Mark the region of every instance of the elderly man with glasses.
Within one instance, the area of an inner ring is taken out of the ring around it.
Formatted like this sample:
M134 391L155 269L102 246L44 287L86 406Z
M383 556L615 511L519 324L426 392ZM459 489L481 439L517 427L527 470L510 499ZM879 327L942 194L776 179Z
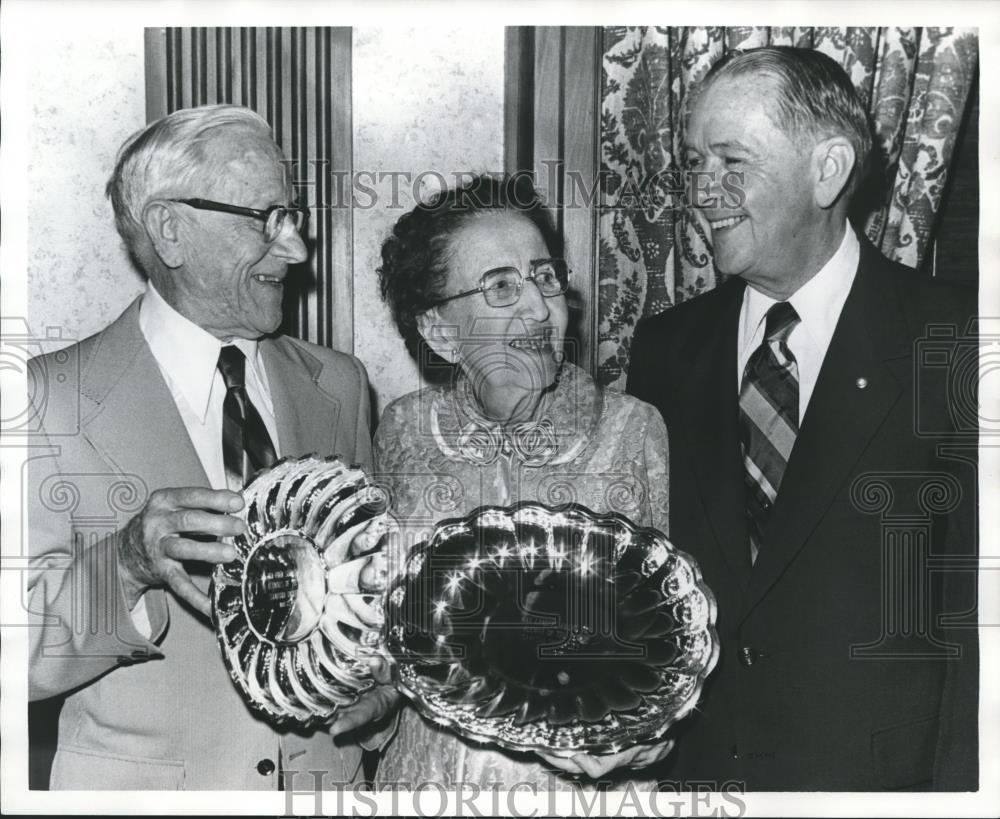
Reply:
M67 353L80 362L79 379L48 378L58 368L51 357L32 360L31 372L47 399L37 410L44 430L75 430L73 435L48 435L52 455L32 462L29 540L33 559L28 605L33 617L30 645L31 699L65 695L50 786L65 789L278 789L293 771L323 771L325 784L352 782L360 772L361 748L340 733L377 714L394 698L388 688L379 689L330 731L280 730L252 713L235 688L219 655L206 593L213 564L234 558L230 537L242 531L240 490L249 476L283 456L330 452L368 466L371 457L367 376L360 362L347 355L277 334L288 267L307 260L301 232L307 212L291 206L281 153L265 120L246 108L222 105L177 111L132 136L121 149L108 187L118 229L134 262L148 279L147 289L108 327ZM91 537L81 522L113 515L103 537ZM71 510L57 501L57 486L68 487L78 500Z

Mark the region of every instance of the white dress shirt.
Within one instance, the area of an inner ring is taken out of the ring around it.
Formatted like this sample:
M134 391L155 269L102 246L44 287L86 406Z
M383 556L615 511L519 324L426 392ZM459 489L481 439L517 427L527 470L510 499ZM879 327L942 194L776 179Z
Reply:
M860 244L853 230L845 221L844 236L837 250L826 265L788 299L801 319L789 336L787 343L797 362L799 386L799 422L801 426L824 359L841 312L856 275L860 253ZM778 301L747 285L739 318L738 345L737 391L739 391L748 359L764 340L766 312Z
M223 404L227 390L217 364L223 342L186 318L171 307L150 282L140 304L139 325L177 407L178 411L212 488L238 491L243 487L227 482L222 445ZM276 454L280 457L278 436L268 381L257 341L235 338L230 343L239 348L246 357L245 388L249 399L258 411L271 438ZM131 614L140 632L149 635L150 627L142 596Z

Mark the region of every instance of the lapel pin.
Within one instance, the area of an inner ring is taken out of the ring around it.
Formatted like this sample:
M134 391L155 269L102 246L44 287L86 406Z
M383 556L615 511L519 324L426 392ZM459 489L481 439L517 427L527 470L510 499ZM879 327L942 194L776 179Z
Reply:
M863 390L868 386L868 379L864 377L858 377L855 382L857 388Z

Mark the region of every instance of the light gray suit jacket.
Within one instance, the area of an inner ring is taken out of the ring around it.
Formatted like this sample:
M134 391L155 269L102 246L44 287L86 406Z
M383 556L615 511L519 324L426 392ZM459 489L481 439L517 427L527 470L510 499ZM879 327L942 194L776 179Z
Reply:
M156 488L209 485L168 388L137 324L141 296L108 328L68 349L30 361L42 446L28 464L28 547L34 563L29 576L30 646L29 669L31 699L69 693L60 717L58 742L50 787L64 789L276 789L279 765L287 771L324 771L324 783L352 782L359 773L361 749L355 745L338 746L326 731L306 732L275 728L250 710L227 675L210 622L161 588L145 594L153 634L148 640L137 631L126 604L116 567L116 535ZM333 454L370 468L369 398L366 372L355 358L285 336L260 342L277 421L280 452L285 455ZM204 592L209 588L209 566L192 578ZM304 773L293 785L311 789L314 778Z

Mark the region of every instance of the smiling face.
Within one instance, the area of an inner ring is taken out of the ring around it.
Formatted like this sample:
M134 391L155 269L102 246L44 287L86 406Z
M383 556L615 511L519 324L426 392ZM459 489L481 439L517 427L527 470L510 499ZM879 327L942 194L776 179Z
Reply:
M565 295L543 298L533 282L525 280L519 301L507 307L491 307L480 292L447 303L425 314L421 321L421 332L435 350L446 357L457 355L457 363L471 380L475 393L490 404L490 396L517 394L529 401L554 382L562 359L568 312ZM483 274L495 268L510 266L527 276L532 260L548 258L551 254L539 230L529 219L515 211L485 212L466 221L448 239L448 275L442 294L446 296L477 288Z
M712 84L696 102L689 121L686 147L688 168L716 181L706 186L702 180L694 205L710 230L717 270L725 274L741 276L758 289L779 299L787 296L821 268L829 254L827 215L817 204L815 194L815 174L811 142L807 137L791 136L780 128L770 114L768 99L774 94L773 81L766 77L750 75L721 78ZM727 208L734 198L719 183L726 172L742 173L743 203Z
M281 322L284 282L289 266L307 259L306 245L290 223L285 225L277 239L270 243L265 241L262 221L249 217L196 209L182 204L174 204L183 248L183 263L166 274L164 282L154 282L171 304L186 317L224 341L236 337L252 339L274 332ZM244 129L230 129L209 144L205 159L208 181L191 187L198 188L183 195L263 210L272 205L289 203L289 191L277 147L261 134Z

